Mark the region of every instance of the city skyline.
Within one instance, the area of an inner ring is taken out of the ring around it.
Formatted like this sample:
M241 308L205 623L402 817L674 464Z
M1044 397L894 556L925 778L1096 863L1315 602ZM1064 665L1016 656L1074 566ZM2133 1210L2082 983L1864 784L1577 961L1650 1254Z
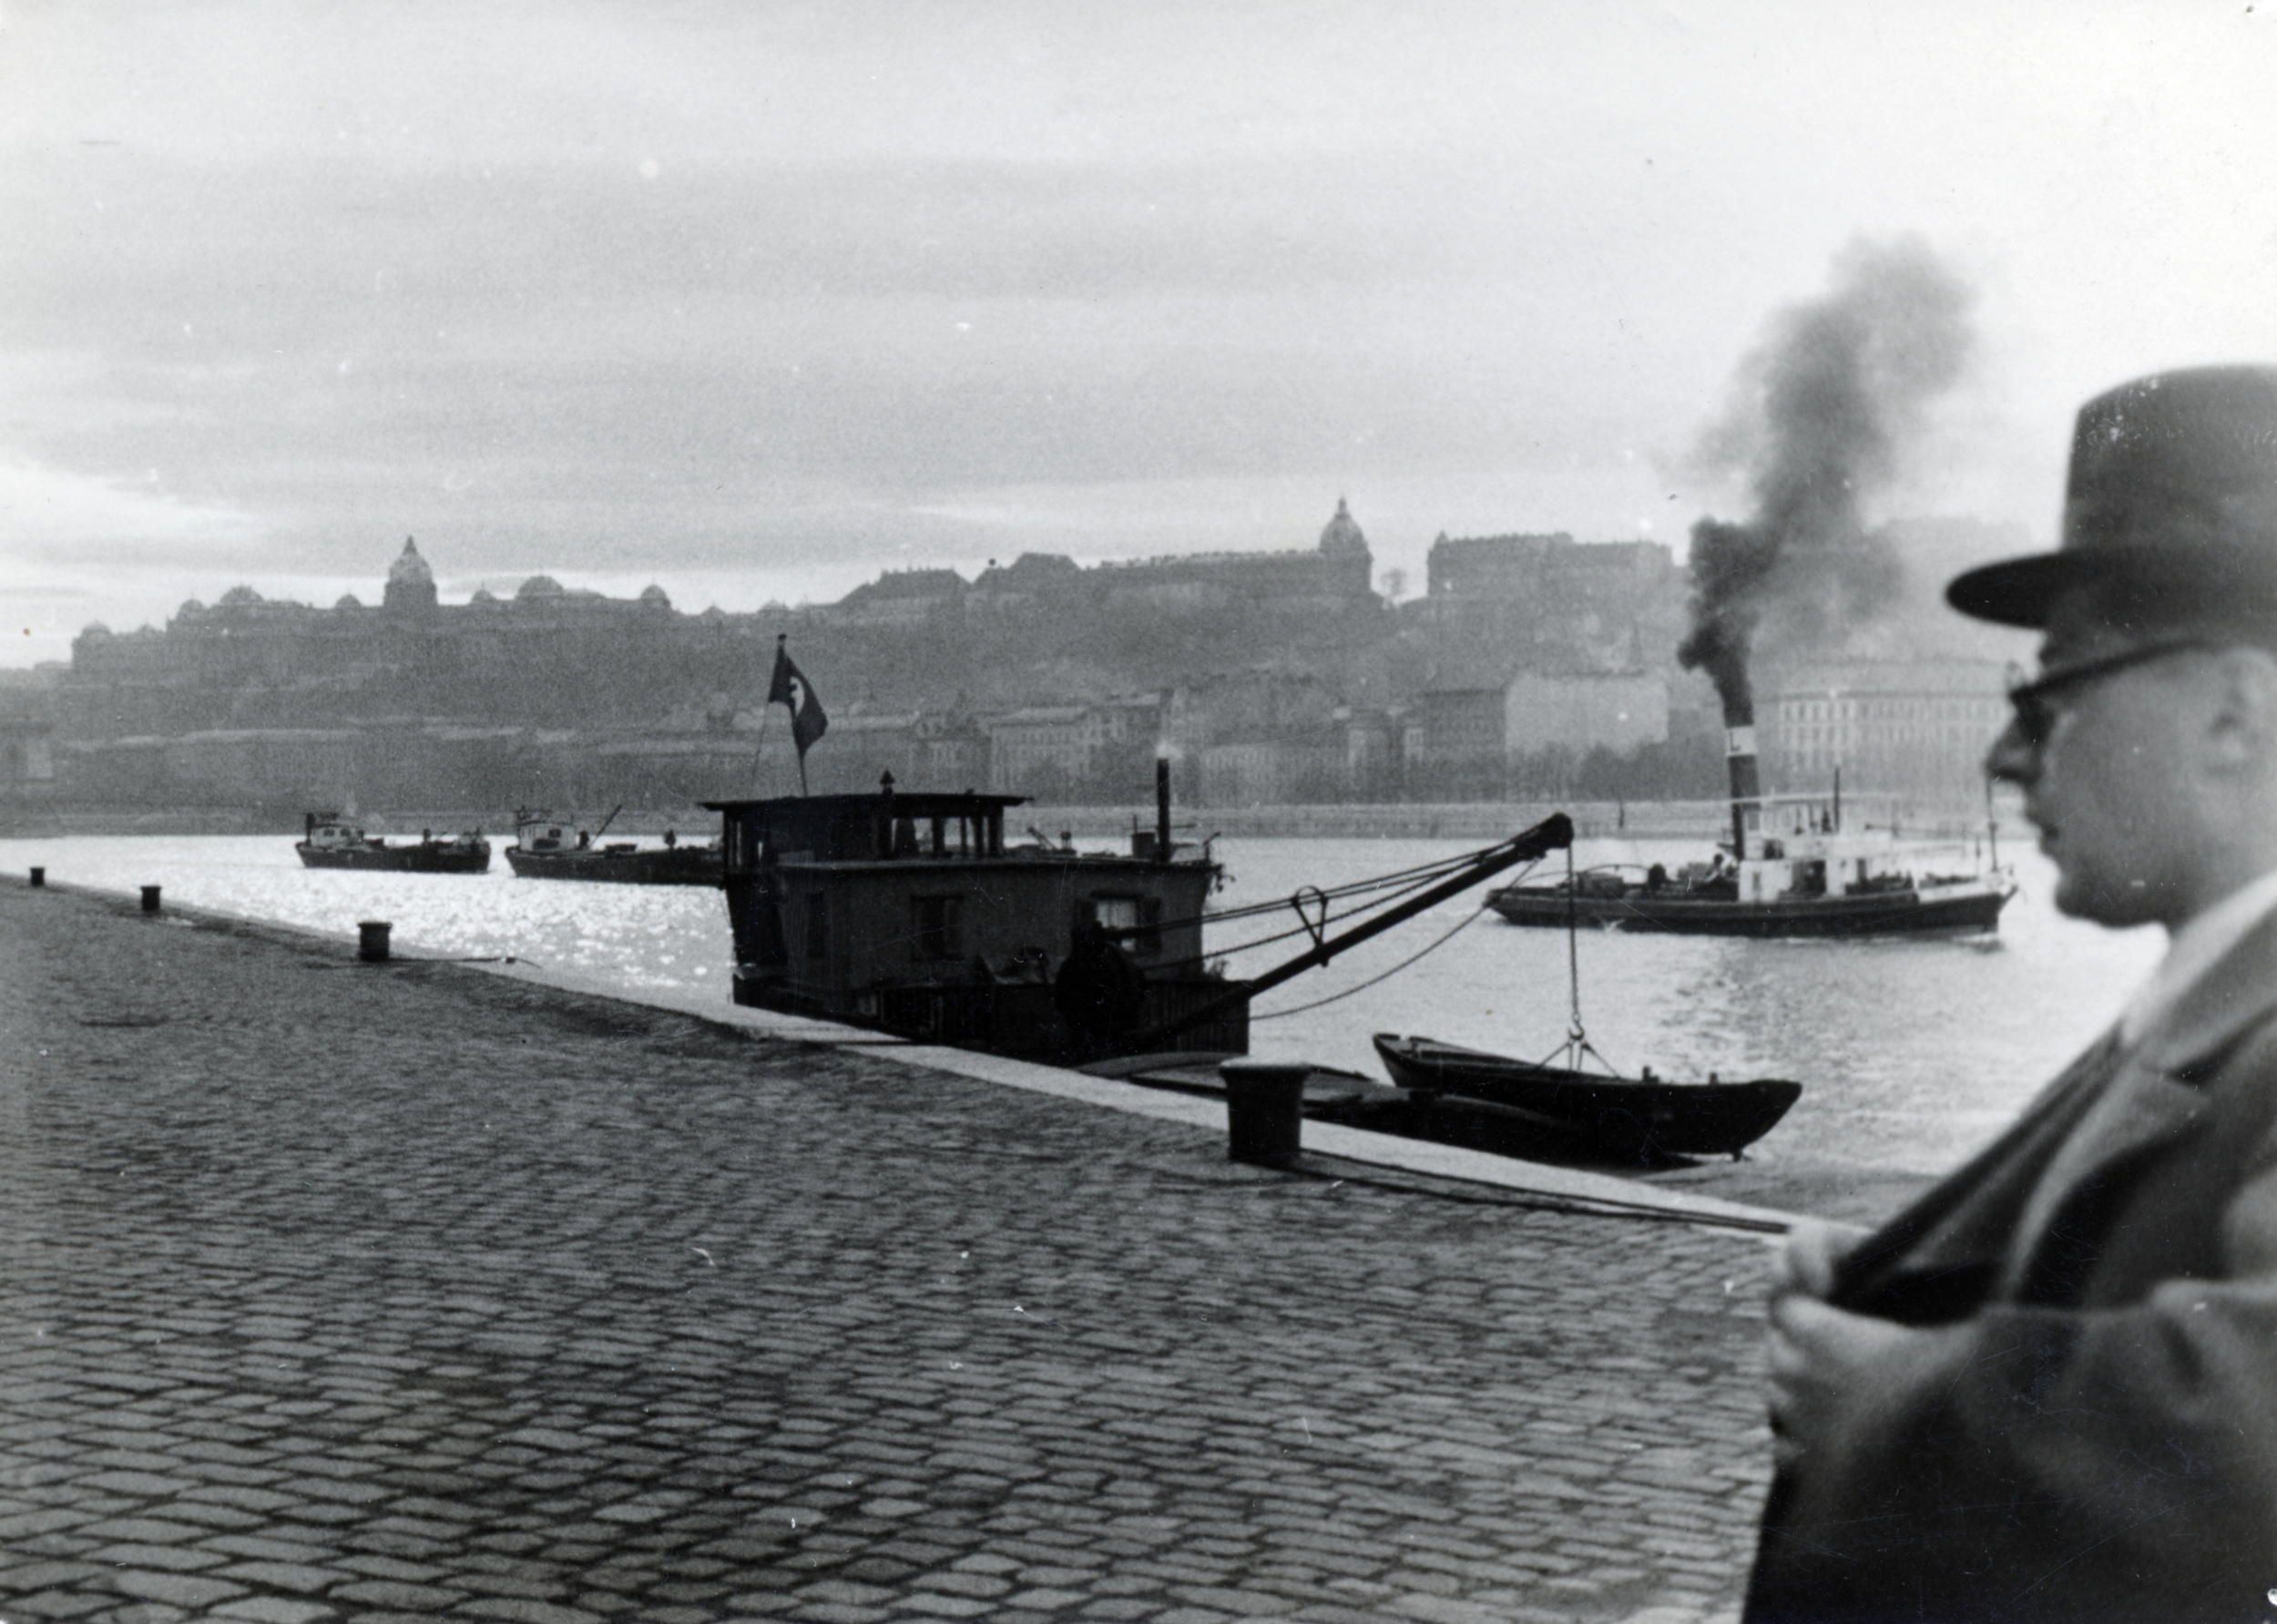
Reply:
M1694 518L1737 516L1745 497L1694 453L1775 313L1817 293L1849 243L1918 237L1969 283L1980 350L1890 495L1887 513L1968 513L2049 533L2072 405L2117 376L2262 349L2277 119L2263 93L2277 33L2256 8L2200 6L1670 6L1402 9L1360 4L1060 12L1042 5L302 10L243 0L189 10L131 3L16 10L0 72L0 196L23 228L0 247L0 666L60 659L87 621L130 627L237 584L320 603L369 587L391 538L419 535L459 593L539 574L621 595L654 579L682 605L830 601L888 567L979 567L1033 549L1098 559L1302 546L1339 493L1363 516L1380 566L1417 577L1433 536L1540 530L1682 545Z

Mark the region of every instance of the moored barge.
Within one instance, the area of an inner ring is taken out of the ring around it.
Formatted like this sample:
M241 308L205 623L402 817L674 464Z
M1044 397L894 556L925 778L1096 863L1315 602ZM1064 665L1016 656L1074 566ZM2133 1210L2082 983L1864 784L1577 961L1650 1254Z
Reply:
M1186 855L1159 832L1141 832L1130 854L1086 853L1044 843L1006 846L1004 812L1026 798L985 792L897 792L888 773L876 792L706 802L722 815L723 880L735 945L737 1003L855 1024L906 1037L1045 1060L1096 1059L1131 1040L1175 1025L1183 1046L1236 1054L1247 1051L1248 1005L1241 985L1204 968L1202 918L1220 870L1206 854ZM1069 996L1069 962L1124 964L1127 982L1089 1000Z

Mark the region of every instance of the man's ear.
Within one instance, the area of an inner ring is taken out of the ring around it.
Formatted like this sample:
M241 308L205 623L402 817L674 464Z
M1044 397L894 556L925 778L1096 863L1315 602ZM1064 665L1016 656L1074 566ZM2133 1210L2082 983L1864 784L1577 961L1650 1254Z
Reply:
M2277 653L2255 647L2237 647L2221 651L2215 668L2221 684L2208 734L2215 765L2228 771L2277 772Z

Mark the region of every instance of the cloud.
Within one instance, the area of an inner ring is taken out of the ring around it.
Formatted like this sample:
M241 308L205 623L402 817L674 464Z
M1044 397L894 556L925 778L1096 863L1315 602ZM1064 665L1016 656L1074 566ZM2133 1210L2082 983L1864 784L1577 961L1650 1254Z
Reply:
M26 460L0 458L0 557L13 567L83 564L91 546L117 563L160 559L176 564L189 555L222 555L263 540L265 526L251 514L184 501L158 487L154 475L148 489L39 465Z

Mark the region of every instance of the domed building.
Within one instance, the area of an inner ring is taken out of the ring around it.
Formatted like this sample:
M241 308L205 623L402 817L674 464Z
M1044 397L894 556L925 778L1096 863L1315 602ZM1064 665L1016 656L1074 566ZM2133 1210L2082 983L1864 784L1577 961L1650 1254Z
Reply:
M437 608L437 590L430 567L417 551L414 540L407 536L403 550L390 567L383 597L383 609L389 614L409 618L426 618L434 616Z
M1329 563L1331 578L1356 598L1370 591L1372 576L1372 554L1362 528L1350 514L1346 499L1340 495L1335 512L1321 534L1318 553Z

